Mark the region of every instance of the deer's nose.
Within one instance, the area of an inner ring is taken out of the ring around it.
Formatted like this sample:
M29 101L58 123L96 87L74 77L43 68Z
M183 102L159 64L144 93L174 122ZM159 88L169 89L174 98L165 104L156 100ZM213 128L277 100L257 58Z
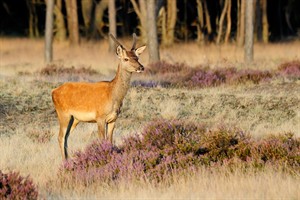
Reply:
M142 71L140 72L144 71L144 66L142 65L140 65L139 70L140 71Z

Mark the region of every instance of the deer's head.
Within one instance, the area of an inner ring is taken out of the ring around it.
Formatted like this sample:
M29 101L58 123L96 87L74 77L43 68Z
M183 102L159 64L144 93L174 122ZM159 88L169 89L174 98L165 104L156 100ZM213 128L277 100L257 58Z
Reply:
M144 66L138 61L139 57L141 54L146 48L146 46L145 45L138 48L136 48L136 35L134 32L133 37L133 43L132 47L130 51L126 50L120 42L111 34L110 35L110 36L114 41L117 45L116 53L119 59L120 59L121 67L125 70L129 72L137 72L139 73L144 71Z

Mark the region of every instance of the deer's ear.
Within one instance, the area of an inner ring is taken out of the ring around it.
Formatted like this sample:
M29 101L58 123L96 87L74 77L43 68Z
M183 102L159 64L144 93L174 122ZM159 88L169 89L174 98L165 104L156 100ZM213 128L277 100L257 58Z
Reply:
M144 46L142 46L136 49L135 52L137 56L141 55L146 48L145 44Z
M116 53L119 58L122 57L123 53L123 49L122 46L119 45L116 50Z

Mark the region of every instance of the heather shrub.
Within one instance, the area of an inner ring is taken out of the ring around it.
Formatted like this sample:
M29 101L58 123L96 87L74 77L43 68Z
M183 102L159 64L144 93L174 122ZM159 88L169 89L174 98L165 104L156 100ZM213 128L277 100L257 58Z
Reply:
M201 159L206 164L210 164L213 162L223 162L223 160L227 160L236 157L244 161L250 154L249 148L251 143L250 137L245 134L241 131L227 129L223 127L218 129L214 131L210 131L203 135L200 142L201 142L202 146L198 153L203 155Z
M226 77L226 82L229 83L235 83L239 84L244 83L251 82L255 84L257 84L263 81L266 81L272 78L273 76L271 72L267 71L254 70L250 69L247 69L238 71L237 72Z
M292 134L286 134L284 135L276 136L272 135L262 140L257 142L253 148L254 154L255 154L260 157L260 159L266 163L277 163L282 165L286 165L294 167L300 167L300 142L299 138L298 140L293 138Z
M261 82L270 80L274 75L274 74L268 71L264 71L248 69L238 70L232 67L211 69L208 67L196 66L198 67L193 68L181 63L170 64L163 61L151 64L146 74L151 75L155 75L156 82L162 81L166 86L185 87L198 88L209 87L213 87L218 86L222 84L239 84L252 83L257 84Z
M28 132L27 135L33 142L42 143L46 143L50 141L53 136L53 132L52 134L51 131L47 130L32 130Z
M149 65L145 72L145 74L153 76L153 78L157 81L162 83L161 86L182 86L182 84L189 80L189 79L192 75L194 72L192 68L188 66L183 63L179 63L171 64L164 61L159 62L153 63Z
M76 175L76 179L86 182L91 182L95 180L99 180L103 181L111 179L115 177L115 173L114 168L111 168L111 164L112 160L117 160L117 155L119 150L107 141L99 142L101 141L97 140L90 144L84 152L79 151L75 153L73 158L66 161L63 165L64 171L72 175Z
M278 70L280 74L289 78L296 79L300 79L300 62L299 60L295 60L295 61L288 62L281 64L278 68Z
M155 81L151 80L149 81L139 80L136 80L132 81L131 85L134 87L140 86L143 87L151 88L158 87L167 87L171 84L169 82L159 81Z
M179 63L171 64L164 61L159 61L159 62L148 64L150 65L146 68L145 73L153 75L160 74L178 73L180 72L189 71L190 67L186 65L183 63Z
M113 146L107 141L101 142L97 140L90 145L84 152L76 152L73 158L65 162L60 172L61 178L74 178L82 182L87 183L92 182L96 180L101 181L117 181L121 179L136 179L145 178L158 181L169 175L172 171L180 169L186 169L195 162L193 153L197 148L196 138L200 135L195 132L205 129L193 124L182 124L178 122L165 122L154 122L149 124L139 136L135 135L125 139L124 144L118 148Z
M36 187L33 183L32 180L27 177L25 178L19 175L19 173L15 172L3 173L0 169L0 199L37 199L38 197L38 192Z
M233 171L237 167L241 166L252 167L259 169L263 168L267 164L271 164L275 166L282 166L287 169L299 170L300 162L300 140L295 138L290 134L287 136L272 136L258 140L252 138L243 132L237 129L230 129L223 127L211 129L205 125L189 122L160 120L149 123L140 134L133 135L125 139L122 145L116 147L105 141L95 141L83 151L79 151L74 154L73 158L64 163L60 171L60 177L64 180L78 181L85 184L97 181L106 183L117 182L120 180L137 180L144 179L158 183L162 180L172 180L173 173L180 174L188 170L192 170L200 166L215 167L224 165L226 166L230 165Z
M65 67L62 65L52 64L50 64L48 65L40 71L40 75L52 76L55 75L63 75L65 74L69 76L76 75L82 75L80 74L90 75L99 74L98 72L90 67L85 67L83 66L79 68L75 68L74 66L70 67Z
M217 86L225 82L226 80L226 76L223 76L223 74L219 73L218 72L206 69L196 69L195 68L194 73L190 78L184 85L186 86L193 87L208 87Z

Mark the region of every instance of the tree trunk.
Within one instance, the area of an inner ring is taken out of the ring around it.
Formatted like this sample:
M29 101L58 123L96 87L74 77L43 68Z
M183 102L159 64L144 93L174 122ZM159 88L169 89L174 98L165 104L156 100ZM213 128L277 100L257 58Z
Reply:
M261 0L254 0L254 41L261 41L262 39L262 13L261 4Z
M227 44L230 38L231 28L231 0L228 0L227 11L227 28L225 38L225 44Z
M68 23L69 38L71 45L78 45L79 43L79 30L78 23L77 6L77 1L75 0L65 0L66 4L67 15Z
M269 39L268 22L267 15L267 0L262 0L262 38L264 43L268 43Z
M222 35L223 35L223 25L226 13L227 12L228 0L225 0L224 6L221 14L219 23L218 34L216 43L219 44L220 44Z
M140 23L138 27L138 28L140 31L140 35L142 42L146 43L147 41L147 11L146 4L145 0L139 0L139 6L136 1L137 0L131 0L131 2L136 13L139 19Z
M56 0L56 4L54 8L55 20L55 27L56 31L55 38L59 41L65 41L67 33L64 20L64 16L62 12L62 0Z
M199 24L197 22L197 41L200 45L204 45L205 41L204 40L204 31L203 33L204 27L204 15L203 8L201 0L197 0L197 8Z
M90 37L91 23L93 22L92 18L94 17L93 10L93 0L81 0L81 5L82 15L84 23L85 35L89 37Z
M167 46L172 45L174 42L174 35L176 22L177 16L177 7L176 5L177 1L175 0L167 0L167 4L166 19L165 27L166 29L165 33L166 35L162 37L162 43Z
M207 3L206 0L204 0L204 6L205 18L207 30L207 33L210 35L212 33L212 29L211 24L209 11L207 7Z
M168 46L174 43L174 30L176 22L177 13L176 0L172 1L173 0L165 0L167 1L167 5L162 7L160 12L161 14L161 25L162 43L163 45Z
M37 16L35 4L36 4L35 0L26 0L26 2L29 12L29 22L28 33L30 38L39 37L38 22L38 16Z
M156 62L160 60L159 54L159 50L157 34L156 16L155 13L155 0L147 0L147 31L149 54L149 62Z
M53 39L53 14L54 4L54 0L47 0L46 3L47 8L46 13L46 19L45 41L45 62L48 63L52 62L53 56L53 51L52 47Z
M95 25L98 32L101 37L106 37L106 35L103 31L103 28L106 26L103 20L103 16L105 11L108 7L108 5L109 1L107 0L102 0L96 5L95 18ZM95 37L95 32L93 34Z
M117 34L116 29L116 13L115 4L115 0L109 0L109 6L108 4L109 12L109 33L115 36L116 37L117 37L116 32ZM108 40L110 41L109 44L109 50L110 52L114 52L115 50L114 45L114 41L112 40Z
M253 4L253 0L246 0L246 5L245 14L246 19L245 40L245 47L244 45L245 54L244 58L246 62L252 62L253 60L253 40L254 24L253 13L253 9L254 5Z
M240 13L238 17L238 39L237 37L238 46L243 46L245 39L245 4L246 0L241 0L239 5L240 5L239 13Z

